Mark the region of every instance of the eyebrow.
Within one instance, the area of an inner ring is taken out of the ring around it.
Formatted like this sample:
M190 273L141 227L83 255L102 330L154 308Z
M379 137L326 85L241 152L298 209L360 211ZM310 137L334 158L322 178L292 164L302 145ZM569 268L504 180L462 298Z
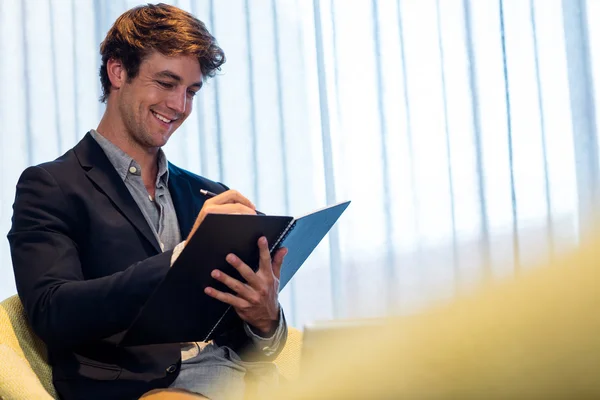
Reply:
M180 84L183 80L180 76L168 70L164 70L155 74L155 76L160 77L168 78L174 80ZM202 86L204 82L200 81L194 83L189 86L192 87L197 87L199 90Z

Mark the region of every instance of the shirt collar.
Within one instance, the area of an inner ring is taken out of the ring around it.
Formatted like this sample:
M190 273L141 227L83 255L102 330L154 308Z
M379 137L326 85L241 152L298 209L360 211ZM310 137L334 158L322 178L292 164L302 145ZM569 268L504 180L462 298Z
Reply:
M165 154L163 150L159 148L158 157L158 168L157 177L158 177L157 181L162 181L166 186L168 183L169 173L168 166L168 162Z
M141 173L141 168L135 160L113 143L98 132L93 129L89 132L103 150L111 163L123 181L126 179L129 174L140 175ZM157 163L158 161L157 186L161 181L167 186L169 177L168 164L166 156L163 150L159 148ZM135 168L136 172L132 172L132 168Z

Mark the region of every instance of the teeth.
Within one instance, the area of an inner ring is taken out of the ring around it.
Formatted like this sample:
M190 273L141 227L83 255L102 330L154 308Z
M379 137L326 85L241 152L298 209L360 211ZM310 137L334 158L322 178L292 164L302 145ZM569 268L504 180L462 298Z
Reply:
M168 119L167 119L161 115L155 112L153 112L153 116L154 115L160 120L166 123L170 123L172 121Z

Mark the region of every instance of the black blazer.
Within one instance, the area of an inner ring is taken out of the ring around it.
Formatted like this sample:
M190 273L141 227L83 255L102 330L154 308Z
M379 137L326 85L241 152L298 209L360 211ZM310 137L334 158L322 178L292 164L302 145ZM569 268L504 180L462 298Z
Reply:
M55 386L62 399L133 399L154 388L170 386L180 371L180 346L176 344L128 347L118 347L117 343L144 303L169 270L172 251L162 252L150 228L132 196L101 148L88 133L76 146L57 160L25 169L18 182L11 229L8 235L18 292L33 330L47 345ZM169 186L183 238L187 236L205 200L199 193L200 188L217 193L224 191L226 187L169 164ZM241 353L249 343L240 321L237 327L216 340L218 344L228 346Z

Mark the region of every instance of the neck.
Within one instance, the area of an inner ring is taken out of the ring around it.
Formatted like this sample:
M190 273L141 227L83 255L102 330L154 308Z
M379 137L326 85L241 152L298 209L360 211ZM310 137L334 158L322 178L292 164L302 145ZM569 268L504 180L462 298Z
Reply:
M154 186L158 170L157 164L159 147L152 148L144 147L132 138L126 129L120 118L113 118L112 115L119 115L110 111L110 105L107 104L107 108L96 130L99 133L127 154L139 164L142 170L142 178L146 186Z

